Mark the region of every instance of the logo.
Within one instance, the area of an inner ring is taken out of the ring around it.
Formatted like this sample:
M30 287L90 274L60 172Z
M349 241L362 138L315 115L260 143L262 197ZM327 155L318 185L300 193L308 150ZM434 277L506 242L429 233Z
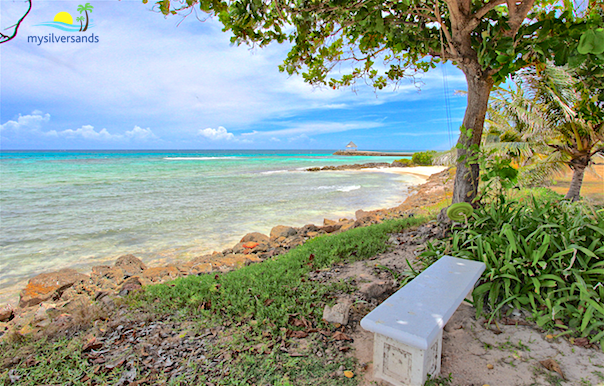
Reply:
M85 32L94 27L89 13L92 13L94 8L89 2L83 5L79 5L75 11L81 15L75 18L75 23L72 15L68 12L62 11L57 13L54 17L52 21L34 25L37 26L49 27L72 33ZM40 45L43 43L81 43L79 42L95 43L99 43L99 37L93 34L90 36L81 35L75 36L56 36L52 33L47 36L28 36L28 41Z

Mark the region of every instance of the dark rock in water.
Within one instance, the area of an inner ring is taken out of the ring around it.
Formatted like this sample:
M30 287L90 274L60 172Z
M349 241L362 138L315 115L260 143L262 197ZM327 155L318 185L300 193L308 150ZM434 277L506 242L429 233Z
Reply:
M125 278L138 275L147 269L144 263L139 259L133 255L129 254L130 255L124 255L118 258L113 266L120 268L123 272Z
M394 166L388 163L385 162L381 163L373 163L359 164L332 166L316 167L308 168L305 170L311 172L322 171L330 171L353 170L357 170L371 168L388 168Z
M21 292L19 306L23 308L30 307L50 299L56 299L60 298L64 291L76 283L76 282L89 279L89 276L79 273L75 270L66 268L59 271L37 275L29 281L27 285Z
M262 244L262 243L267 244L269 243L269 238L268 236L258 232L253 232L245 235L240 241L241 243L252 242L256 242Z
M287 237L296 235L298 231L294 228L289 226L278 225L271 229L270 236L270 240L275 240L281 237L287 238Z

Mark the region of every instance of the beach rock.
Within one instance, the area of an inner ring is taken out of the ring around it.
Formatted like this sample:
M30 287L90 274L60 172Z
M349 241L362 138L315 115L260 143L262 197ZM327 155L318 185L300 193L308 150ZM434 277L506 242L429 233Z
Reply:
M323 320L327 321L327 322L345 325L348 323L350 309L352 305L351 301L347 299L339 299L337 303L332 307L326 305L324 309L323 316Z
M64 291L75 283L82 280L87 280L89 276L79 273L73 269L66 268L55 272L40 274L29 280L28 284L21 292L19 306L23 308L30 307L50 299L59 299Z
M305 237L309 237L309 233L315 233L319 231L320 229L319 227L313 224L308 224L303 227L302 227L298 233L301 236Z
M270 241L268 236L258 232L253 232L245 235L240 241L242 243L252 242L256 242L262 244L269 244L269 240Z
M359 286L359 292L360 292L369 299L380 299L389 296L392 292L394 288L391 282L387 281L376 281L369 283L364 283Z
M118 292L120 297L121 296L125 296L132 292L140 290L142 287L142 285L139 277L135 276L131 277L127 278L124 282L120 287Z
M175 279L181 275L179 269L175 266L167 266L165 267L155 267L146 269L140 276L145 281L152 283L156 283Z
M6 305L0 308L0 322L6 322L11 320L14 316L14 309L11 304L6 304Z
M295 235L297 236L292 236L287 238L283 241L283 245L287 248L294 248L300 245L304 244L305 240L302 236L299 236Z
M54 304L41 303L38 307L34 315L32 325L35 327L47 327L50 323L50 317L47 311L55 309L56 305Z
M285 238L296 235L297 234L297 230L295 228L287 226L279 225L272 228L270 234L270 239L272 240L276 240L282 237Z
M144 263L133 255L129 254L130 255L124 255L118 258L115 263L114 266L122 270L125 278L138 275L147 269Z
M323 221L323 225L326 226L334 225L338 222L337 221L328 219L325 218Z
M355 216L358 222L365 223L377 221L380 221L379 215L375 212L367 212L363 210L359 210L355 212Z
M336 223L334 223L334 224L321 227L321 231L322 230L326 233L332 233L338 231L342 226L342 224Z
M339 230L341 232L351 229L355 227L355 221L353 220L344 220L339 223L341 226Z

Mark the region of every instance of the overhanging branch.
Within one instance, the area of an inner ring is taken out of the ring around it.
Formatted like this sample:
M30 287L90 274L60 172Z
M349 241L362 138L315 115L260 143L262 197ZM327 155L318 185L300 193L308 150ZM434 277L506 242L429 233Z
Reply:
M25 14L20 18L16 24L6 29L14 27L14 31L13 31L12 35L8 35L1 33L0 34L0 44L5 43L11 40L17 36L18 30L22 22L32 9L32 0L27 0L28 4L28 8Z

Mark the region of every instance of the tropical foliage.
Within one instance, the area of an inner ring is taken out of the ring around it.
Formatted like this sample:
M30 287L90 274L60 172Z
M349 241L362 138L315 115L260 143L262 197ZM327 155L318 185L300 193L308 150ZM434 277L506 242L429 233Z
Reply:
M444 254L481 261L487 265L486 270L473 294L477 315L490 314L491 318L504 311L508 315L515 309L528 309L540 327L559 330L561 334L574 334L589 338L591 342L599 341L604 348L604 258L604 210L596 210L581 204L548 199L511 200L501 196L476 210L469 222L454 228L452 237L430 245L424 256L435 258Z
M497 149L497 155L513 158L523 167L523 174L527 180L541 181L553 171L560 170L566 163L573 171L573 177L568 193L565 198L575 200L579 199L583 175L593 156L604 148L604 116L602 112L604 105L604 96L601 76L598 84L597 66L591 69L589 76L579 75L583 69L574 70L549 64L540 71L528 70L519 73L514 79L514 84L509 88L497 88L490 103L488 125L494 141L486 144L486 148Z

